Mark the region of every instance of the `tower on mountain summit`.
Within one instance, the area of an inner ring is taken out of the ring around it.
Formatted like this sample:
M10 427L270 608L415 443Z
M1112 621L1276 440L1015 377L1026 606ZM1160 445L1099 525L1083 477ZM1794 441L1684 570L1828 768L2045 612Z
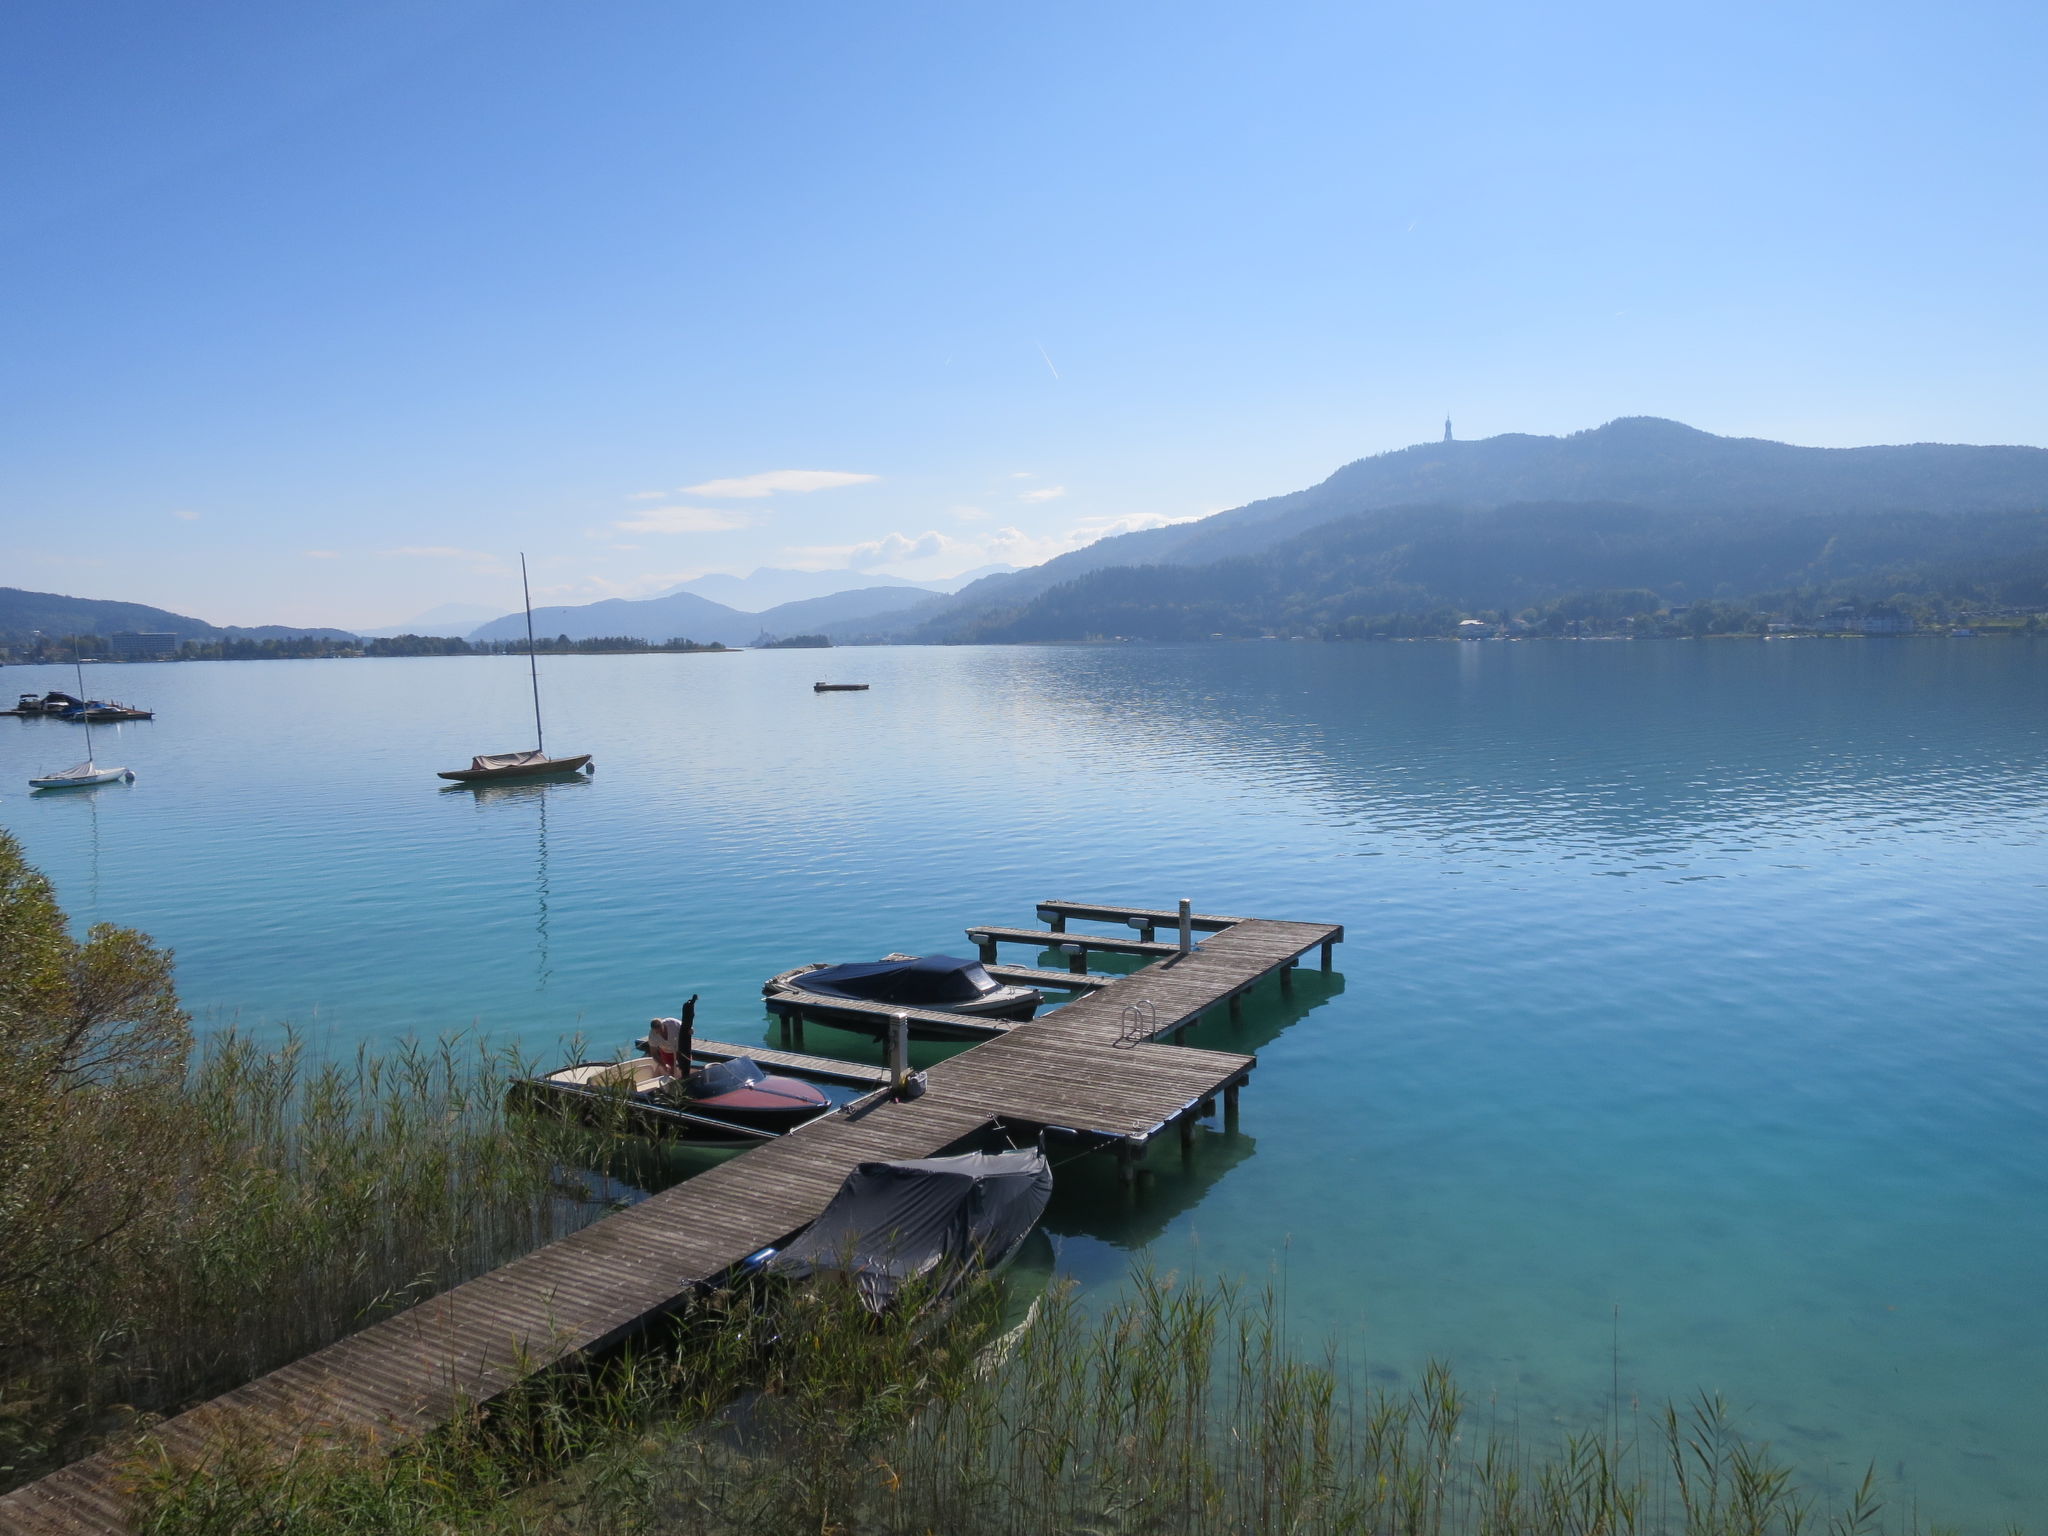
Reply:
M1453 436L1451 419L1447 416L1444 427L1444 434L1443 441L1446 443L1453 442Z

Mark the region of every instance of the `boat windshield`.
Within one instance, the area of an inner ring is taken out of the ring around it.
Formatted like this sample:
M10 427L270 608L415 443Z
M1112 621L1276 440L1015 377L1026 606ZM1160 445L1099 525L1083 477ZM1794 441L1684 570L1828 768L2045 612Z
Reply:
M796 984L806 989L832 992L865 1000L914 1007L937 1007L974 1001L1000 989L978 960L938 955L906 960L832 966L799 977Z

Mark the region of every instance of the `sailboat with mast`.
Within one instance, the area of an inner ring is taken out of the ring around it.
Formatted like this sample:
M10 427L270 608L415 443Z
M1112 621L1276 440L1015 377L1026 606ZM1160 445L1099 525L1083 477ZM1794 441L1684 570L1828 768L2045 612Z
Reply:
M465 783L559 775L590 771L590 754L552 758L545 752L530 595L525 556L521 553L522 593L525 605L530 677L535 717L536 747L529 751L474 756L470 768L439 772L439 778Z
M95 762L92 740L92 713L88 710L78 716L86 731L87 759L60 773L31 778L29 782L32 788L39 790L53 790L91 786L122 780L132 782L136 775L125 767L100 768ZM74 642L74 666L81 698L85 696L82 674L82 665Z

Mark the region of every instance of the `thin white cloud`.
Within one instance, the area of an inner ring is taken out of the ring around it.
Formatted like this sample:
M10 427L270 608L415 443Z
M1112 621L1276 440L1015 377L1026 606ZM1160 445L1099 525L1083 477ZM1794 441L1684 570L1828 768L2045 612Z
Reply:
M303 552L306 558L319 559L332 559L339 558L338 552L329 550L307 550Z
M1009 478L1018 479L1030 479L1035 478L1035 474L1031 471L1012 471Z
M776 470L747 476L716 479L685 488L679 493L716 499L759 499L781 492L803 493L873 482L879 479L875 474L814 470Z
M177 509L170 514L177 519L188 521L195 521L200 519L202 515L199 511L185 509Z
M1017 498L1020 502L1030 504L1043 503L1063 497L1069 493L1064 485L1055 485L1024 492Z
M647 509L630 518L616 522L611 526L625 532L667 534L708 533L736 530L750 526L754 519L750 515L726 510L691 506L672 506Z
M628 500L663 500L671 493L656 490L631 493L625 498Z
M780 558L798 568L810 570L844 569L878 571L921 579L937 578L942 564L948 571L995 563L1030 566L1113 535L1199 520L1194 516L1170 518L1151 513L1115 518L1086 518L1060 532L1031 533L1010 525L976 530L971 537L959 537L933 529L920 533L891 532L876 539L853 544L784 548Z
M969 505L961 505L949 509L950 515L960 522L979 522L987 520L993 515L980 507Z
M512 569L497 556L489 552L446 546L406 546L379 551L380 556L393 557L458 560L467 562L473 574L505 575Z

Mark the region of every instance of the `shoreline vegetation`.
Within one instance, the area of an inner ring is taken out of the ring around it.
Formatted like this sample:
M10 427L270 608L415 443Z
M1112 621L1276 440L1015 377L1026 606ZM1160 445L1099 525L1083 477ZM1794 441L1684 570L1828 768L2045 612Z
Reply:
M932 644L1063 645L1230 643L1269 641L1344 643L1443 641L1606 641L1864 639L2030 638L2048 634L2042 615L1918 623L1857 618L1838 627L1768 622L1742 609L1737 617L1681 622L1662 615L1623 620L1561 619L1540 622L1500 618L1468 619L1456 613L1432 616L1389 616L1377 621L1394 627L1369 630L1349 625L1345 633L1284 634L1247 632L1173 636L1104 634L1030 640L920 641L802 636L749 646L698 643L683 639L654 643L623 636L571 641L564 637L536 642L537 655L741 654L745 651ZM405 636L354 643L325 640L186 643L175 654L133 659L132 664L227 660L366 659L461 656L525 656L525 642L470 642L454 637ZM69 664L69 646L44 657L0 656L0 666ZM82 659L105 665L131 664L130 658L85 654ZM108 648L98 637L81 637L84 651Z
M141 1531L163 1536L528 1533L562 1536L947 1533L1399 1532L1427 1536L1651 1532L1707 1536L1939 1532L1868 1474L1855 1488L1804 1489L1767 1447L1745 1441L1717 1398L1645 1413L1615 1398L1575 1433L1544 1443L1466 1397L1441 1365L1393 1392L1371 1385L1360 1361L1295 1348L1278 1294L1231 1281L1141 1273L1106 1301L1058 1284L1030 1304L985 1280L943 1315L909 1304L877 1322L843 1286L722 1293L612 1356L544 1377L401 1448L308 1435L284 1450L226 1432L196 1465L168 1461L148 1437L151 1424L601 1217L637 1154L631 1140L506 1112L501 1085L527 1064L470 1037L318 1063L290 1036L271 1048L232 1033L196 1044L172 986L172 957L138 933L103 924L74 939L46 881L0 836L0 1379L0 1489L13 1488L94 1449L126 1450Z

